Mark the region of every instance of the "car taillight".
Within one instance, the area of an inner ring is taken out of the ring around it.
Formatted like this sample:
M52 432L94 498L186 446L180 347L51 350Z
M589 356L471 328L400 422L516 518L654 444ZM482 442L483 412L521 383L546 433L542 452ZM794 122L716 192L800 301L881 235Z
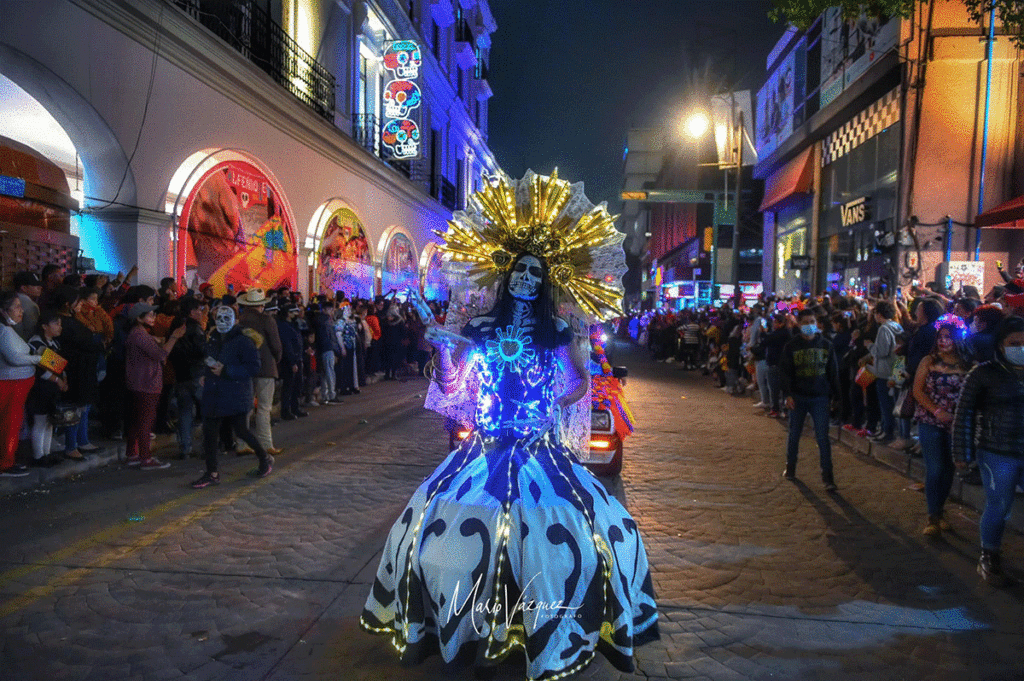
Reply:
M608 449L612 447L612 442L608 440L600 439L592 439L590 442L590 449Z

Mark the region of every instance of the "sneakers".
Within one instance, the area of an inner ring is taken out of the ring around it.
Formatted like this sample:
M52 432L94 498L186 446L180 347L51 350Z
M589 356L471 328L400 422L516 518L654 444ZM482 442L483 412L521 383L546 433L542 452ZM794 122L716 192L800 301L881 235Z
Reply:
M125 464L130 467L135 467L140 466L141 462L141 458L137 457L129 457L125 459Z
M104 448L98 446L93 444L88 444L90 445L80 446L78 448L81 453L88 454L95 454L104 451Z
M941 536L943 528L941 526L940 521L940 517L936 516L930 516L927 525L923 528L922 533L924 536L937 537Z
M842 429L848 432L855 433L855 435L858 431L857 427L851 424L846 424L842 426Z
M154 457L138 463L140 470L156 470L170 468L170 462L162 462Z
M309 412L301 410L295 412L295 415L300 418L307 417L309 416Z
M257 478L265 478L273 471L274 457L268 455L266 463L261 463L258 467L248 472L249 476Z
M752 408L765 408L769 406L768 404L762 401L760 401L752 405Z
M782 474L785 479L790 480L796 480L795 472L795 468L791 467L787 465Z
M30 471L27 467L19 464L15 464L10 467L2 470L0 470L0 477L23 477L29 475Z
M837 486L832 478L828 477L823 479L824 488L826 492L834 492L838 490Z
M191 488L200 489L210 486L217 485L220 483L220 478L219 473L204 472L203 476L191 483Z
M770 418L780 418L781 416L780 412L778 411L773 410L768 412L767 416Z
M1001 557L999 552L983 549L977 567L977 571L984 581L990 585L996 587L1000 587L1005 585L1007 581L1001 569Z

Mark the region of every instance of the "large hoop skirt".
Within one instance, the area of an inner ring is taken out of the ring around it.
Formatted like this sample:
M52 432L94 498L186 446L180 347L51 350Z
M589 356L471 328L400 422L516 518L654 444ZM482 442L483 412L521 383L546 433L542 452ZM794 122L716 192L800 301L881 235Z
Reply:
M502 439L473 433L421 484L389 533L376 577L360 621L368 631L390 635L403 663L413 664L436 651L447 661L470 654L478 667L494 666L516 649L525 651L529 679L549 679L578 671L591 662L599 651L619 670L633 671L633 647L658 637L656 604L646 554L636 523L622 505L550 433L538 438Z

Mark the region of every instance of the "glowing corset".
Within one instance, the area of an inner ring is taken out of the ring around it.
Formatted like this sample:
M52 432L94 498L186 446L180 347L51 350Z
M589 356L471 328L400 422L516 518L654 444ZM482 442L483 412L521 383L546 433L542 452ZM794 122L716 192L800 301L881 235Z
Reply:
M527 346L530 339L510 329L506 330L498 329L498 340L487 341L487 355L479 356L480 386L475 417L477 429L484 435L501 439L520 439L534 433L550 415L558 362L552 350Z

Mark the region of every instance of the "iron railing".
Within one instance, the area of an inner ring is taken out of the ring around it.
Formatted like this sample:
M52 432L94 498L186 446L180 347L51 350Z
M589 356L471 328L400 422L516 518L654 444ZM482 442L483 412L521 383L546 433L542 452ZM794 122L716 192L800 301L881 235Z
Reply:
M352 136L356 143L375 155L380 157L380 127L379 122L374 114L352 114Z
M333 120L335 109L335 93L336 83L333 74L305 51L276 23L262 7L253 0L173 0L174 4L207 28L325 119Z

